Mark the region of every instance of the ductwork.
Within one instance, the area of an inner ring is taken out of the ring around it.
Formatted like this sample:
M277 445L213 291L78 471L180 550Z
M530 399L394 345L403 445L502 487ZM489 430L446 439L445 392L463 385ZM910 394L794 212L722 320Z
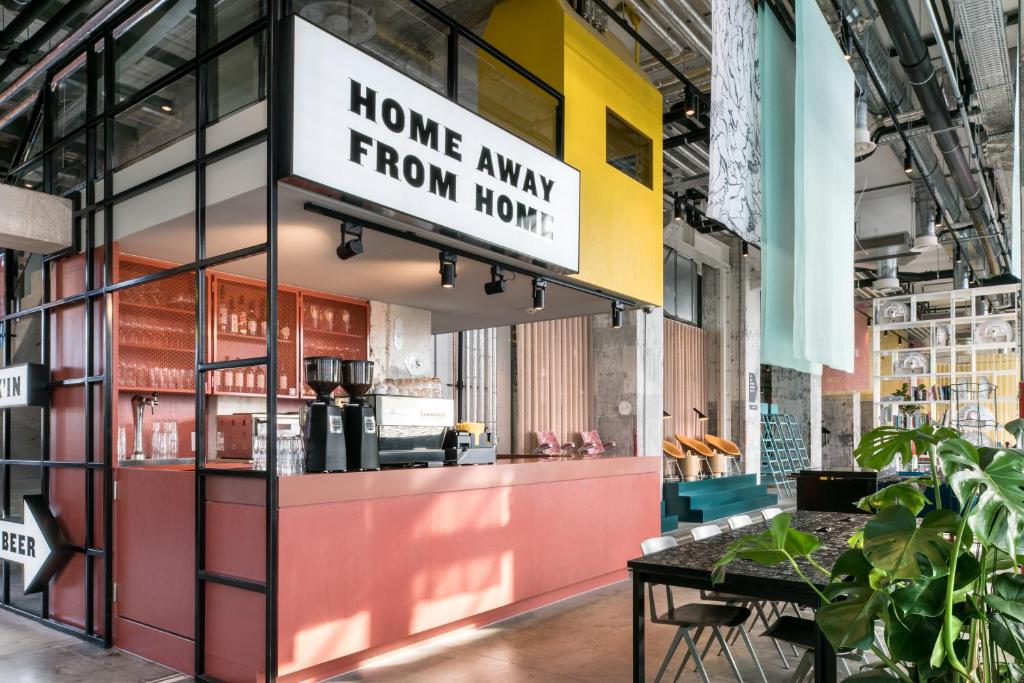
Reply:
M960 143L959 135L948 112L943 94L930 59L929 53L918 28L917 21L906 0L893 0L876 4L897 53L934 134L934 139L943 157L978 235L984 238L980 240L990 276L1003 272L1004 252L994 219L985 203L982 190L974 176Z
M669 6L666 0L649 0L649 6L639 0L632 0L628 3L647 24L664 39L665 25L683 38L691 49L697 51L710 61L711 51L707 44L678 16L673 8ZM679 45L676 41L670 39L666 40L673 49Z
M915 252L925 252L939 247L934 218L934 205L930 193L924 183L916 179L913 183L913 216L915 228L913 248Z
M880 259L877 264L876 278L873 283L873 288L880 290L900 289L900 285L898 277L898 263L896 257L891 258Z
M873 140L867 124L868 115L866 97L860 96L856 99L855 122L855 155L859 157L874 152L877 145Z

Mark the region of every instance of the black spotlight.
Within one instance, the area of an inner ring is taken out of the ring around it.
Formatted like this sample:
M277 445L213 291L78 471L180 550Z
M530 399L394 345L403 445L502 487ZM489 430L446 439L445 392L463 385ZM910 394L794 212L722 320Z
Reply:
M338 258L346 260L362 254L364 250L364 246L362 240L362 226L347 222L342 224L341 229L341 242L336 251Z
M442 288L450 288L454 287L456 276L456 265L457 257L454 253L447 251L441 251L439 255L441 282Z
M681 222L683 219L683 213L682 204L677 192L674 196L673 215L673 220L676 222Z
M622 327L623 321L623 316L624 304L619 301L613 301L611 314L612 320L612 327L617 329Z
M844 51L844 57L845 61L850 62L852 61L854 52L853 36L851 31L845 23L843 25Z
M496 265L491 267L491 281L484 285L484 290L487 295L493 295L503 293L507 290L508 282L504 276L504 270L499 266Z
M936 208L933 215L933 223L936 229L941 229L943 224L942 213L940 209Z
M534 311L539 311L544 309L546 302L546 293L547 281L541 278L533 278L532 301L532 307Z
M905 151L903 169L906 174L911 174L913 171L913 166L911 152L908 146Z
M744 258L748 257L749 253L749 242L748 244L745 240L742 244L741 249L741 253Z
M692 88L688 88L685 97L685 108L684 112L687 117L693 117L697 115L699 104L699 99L697 91Z

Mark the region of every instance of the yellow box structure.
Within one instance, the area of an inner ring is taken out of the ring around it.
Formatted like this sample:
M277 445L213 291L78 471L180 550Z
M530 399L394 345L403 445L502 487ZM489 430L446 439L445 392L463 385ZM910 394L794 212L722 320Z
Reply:
M494 7L483 37L564 95L564 161L581 171L580 271L576 279L603 290L659 306L663 302L662 248L663 212L662 164L662 96L634 63L630 51L610 35L602 35L581 19L563 0L505 0ZM651 141L651 174L649 187L609 164L606 158L606 123L609 111ZM505 97L506 114L488 110L488 118L509 117L509 129L521 131L524 121L537 120L526 101L513 102ZM487 87L481 75L481 90Z

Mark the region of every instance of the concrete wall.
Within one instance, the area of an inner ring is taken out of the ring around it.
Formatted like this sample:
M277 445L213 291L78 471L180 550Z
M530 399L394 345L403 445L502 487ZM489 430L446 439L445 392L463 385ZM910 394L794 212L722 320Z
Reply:
M723 327L723 334L726 345L728 396L731 408L731 437L740 447L744 455L744 472L749 473L760 473L760 300L761 291L760 272L760 259L752 256L742 257L738 243L730 247L730 262L734 267L725 283L725 302L728 318Z
M811 466L820 466L822 462L821 433L822 419L821 376L803 373L791 369L772 366L770 370L771 374L771 400L778 408L780 413L793 415L800 428L810 458Z
M429 377L434 375L434 349L430 312L409 307L370 301L370 313L369 360L375 362L375 379L392 378ZM396 331L400 331L400 349L396 343ZM411 361L417 361L419 366L410 371Z

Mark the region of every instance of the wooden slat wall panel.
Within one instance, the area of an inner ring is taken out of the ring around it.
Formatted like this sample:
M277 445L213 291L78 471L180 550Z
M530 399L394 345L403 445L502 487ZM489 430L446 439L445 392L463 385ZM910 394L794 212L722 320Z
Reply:
M591 331L589 317L577 317L564 319L517 325L517 357L516 441L522 453L529 454L537 447L534 431L553 430L562 441L576 441L577 431L592 428L591 361Z
M707 432L707 422L699 422L693 410L695 407L707 415L707 390L705 373L707 346L707 332L697 327L666 319L664 325L664 409L671 417L665 420L665 436L671 440L674 434L700 438Z

